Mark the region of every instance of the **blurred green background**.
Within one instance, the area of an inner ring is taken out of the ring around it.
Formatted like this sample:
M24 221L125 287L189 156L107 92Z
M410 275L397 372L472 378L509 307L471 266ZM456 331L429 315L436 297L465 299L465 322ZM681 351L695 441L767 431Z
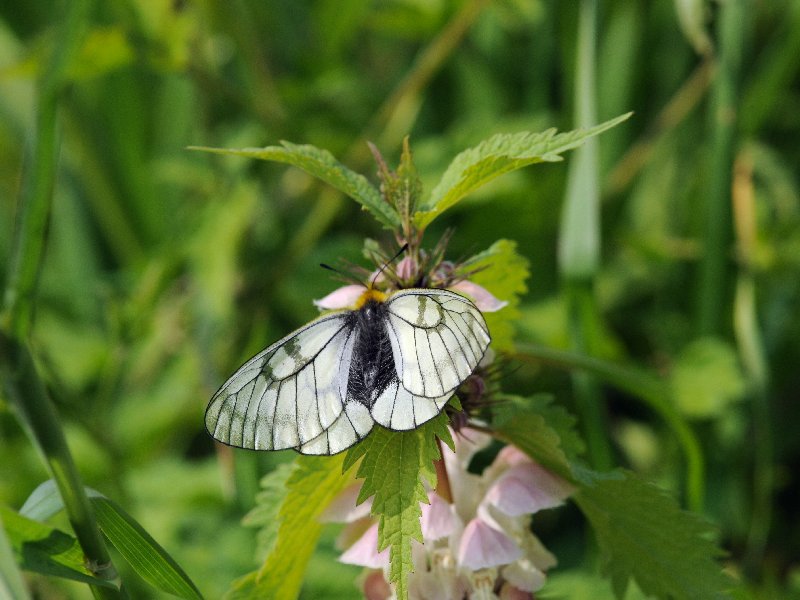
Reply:
M87 4L59 103L57 175L31 345L49 385L84 481L121 503L173 555L210 599L220 597L233 579L254 568L255 533L239 523L253 503L260 475L293 454L254 455L215 447L203 429L202 414L213 391L244 359L317 314L312 302L338 285L317 263L360 260L365 236L388 241L368 215L294 168L188 151L190 145L229 147L264 146L282 139L325 147L350 167L372 177L376 169L364 141L374 141L393 165L407 133L425 184L432 185L456 153L496 133L574 127L578 3L528 0L315 0L114 0ZM602 262L593 284L598 311L588 351L603 359L631 363L671 378L677 407L701 437L708 467L704 512L718 524L729 567L762 598L800 593L800 484L791 476L800 466L800 406L800 201L798 183L800 120L800 3L788 0L738 2L738 25L726 25L717 1L598 1L596 101L598 122L633 109L634 117L599 138L602 200ZM556 163L536 166L502 177L436 222L426 239L432 244L445 226L455 227L450 257L473 255L501 237L516 240L532 271L519 322L519 340L566 349L570 338L556 253L567 166ZM46 0L10 1L0 5L0 274L8 275L16 203L36 132L37 84L65 41L57 34L68 4ZM615 464L628 465L681 495L682 461L676 442L658 419L625 394L603 387ZM0 503L17 508L48 473L6 403L0 399ZM581 518L568 510L543 525L543 539L562 561L553 578L590 573ZM337 564L331 530L311 566L304 598L355 596L357 569ZM522 366L508 384L524 392L549 391L572 410L571 381L562 372ZM38 577L31 582L42 598L89 598L87 588ZM720 260L717 276L705 276L709 255ZM153 594L128 574L138 599ZM722 196L718 218L708 205Z

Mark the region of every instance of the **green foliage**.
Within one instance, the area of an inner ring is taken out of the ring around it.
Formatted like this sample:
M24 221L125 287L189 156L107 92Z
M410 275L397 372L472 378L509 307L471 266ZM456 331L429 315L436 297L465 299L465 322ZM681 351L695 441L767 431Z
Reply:
M709 10L707 0L649 4L615 0L602 4L596 30L596 86L589 94L600 120L634 110L636 118L597 137L601 238L600 260L586 295L592 310L580 351L557 259L567 165L549 162L488 180L516 162L509 154L447 169L454 156L499 132L575 129L576 70L580 3L459 1L374 3L328 0L302 3L220 2L11 0L0 7L0 278L4 284L1 328L14 321L34 361L18 385L47 389L82 483L102 489L138 520L192 576L209 598L221 597L234 578L253 568L254 530L240 526L258 481L284 457L249 455L214 447L202 430L202 406L239 363L314 316L311 301L332 287L316 265L341 259L366 266L359 249L368 235L386 247L395 241L352 203L337 200L342 188L373 204L382 225L396 220L380 203L366 140L373 141L394 168L401 163L402 139L409 134L428 203L463 202L428 226L426 243L454 227L446 258L456 261L503 239L513 240L531 275L518 322L511 307L488 316L497 348L509 343L515 325L515 359L500 385L523 395L542 390L575 413L576 395L566 371L594 374L596 407L611 403L608 423L581 415L580 428L596 426L614 450L615 463L637 469L718 525L731 567L754 597L775 598L797 594L798 537L792 527L800 479L781 465L798 464L795 428L800 407L791 397L800 358L800 162L796 57L800 51L800 3L783 0L746 5L728 2ZM51 476L7 394L0 398L0 504L17 507L42 480ZM528 450L590 482L576 458L579 436L537 399L525 398L533 415L511 431L521 442L538 431ZM276 144L276 153L333 179L333 188L312 184L307 173L185 150L192 145L254 149L284 138L326 149L376 189L321 154ZM329 529L305 573L305 596L337 597L332 582L352 582L356 568L336 562ZM593 549L561 542L551 548L579 581L562 594L593 587ZM34 595L84 598L85 586L28 572L24 581ZM130 596L147 600L164 595L136 577L120 557L117 567ZM584 522L555 517L548 539L584 541ZM500 299L509 300L488 268L475 277ZM624 442L629 424L648 435L647 448ZM728 350L703 350L710 332ZM537 596L559 588L559 568ZM58 527L79 540L78 531L61 515ZM261 498L262 523L278 509ZM416 206L424 221L435 206Z
M185 572L177 563L153 538L138 522L115 502L107 498L95 490L87 489L86 492L90 499L99 525L103 533L133 569L146 581L158 589L181 598L190 599L202 599L200 592ZM42 521L49 518L62 510L64 506L61 496L53 480L48 480L37 487L19 511L26 518Z
M346 463L344 453L333 457L319 457L301 456L297 458L286 481L285 495L280 505L276 538L262 566L256 571L236 580L226 596L229 600L240 600L261 598L288 599L296 598L300 590L307 564L317 544L322 528L318 518L322 511L331 501L351 481L346 472L350 466ZM280 471L274 477L281 478L286 476L285 471ZM274 525L270 523L266 526L274 532ZM274 482L268 478L268 482L271 488Z
M47 525L21 515L6 507L0 505L0 523L4 526L11 546L22 568L26 570L50 576L64 578L114 589L114 585L95 576L87 569L83 553L77 541L73 536Z
M745 382L735 353L729 345L719 340L707 338L700 338L690 343L678 356L671 375L671 383L673 395L678 408L684 415L694 418L708 418L722 415L728 404L741 398L745 390Z
M474 273L469 276L469 280L484 287L500 300L508 302L508 305L498 312L483 313L492 336L492 347L498 351L513 351L514 326L519 317L520 300L527 290L526 284L529 274L527 260L518 254L516 242L502 239L496 242L488 249L468 259L464 264L464 271Z
M553 406L548 398L537 397L529 398L507 397L510 407L497 420L497 433L547 468L576 484L577 490L574 499L592 525L602 553L604 570L610 576L617 599L625 597L628 580L632 577L643 592L659 597L692 598L722 598L733 583L722 575L721 568L716 559L723 554L711 537L715 530L709 523L696 514L682 510L668 494L656 486L629 472L600 473L586 469L575 456L583 450L583 445L574 428L574 419L560 407Z
M705 520L696 514L681 510L677 503L665 491L630 472L594 476L593 481L582 485L574 499L590 522L602 553L603 569L610 576L614 590L618 598L624 597L629 579L633 576L642 592L657 597L671 597L680 600L698 598L724 598L734 583L724 576L716 559L723 554L712 539L715 529Z
M493 428L507 441L520 449L546 468L569 480L574 480L572 465L573 454L582 450L582 443L574 430L575 420L563 408L552 405L551 399L543 396L535 396L531 398L524 398L516 396L501 396L500 400L508 402L508 406L498 415L493 424Z
M271 146L263 148L227 149L199 147L191 148L221 154L241 156L258 159L285 163L295 166L322 180L358 202L366 210L370 211L376 219L388 228L396 227L400 222L397 212L385 202L376 188L363 176L349 169L336 160L330 152L310 145L299 145L284 141L281 146Z
M242 525L259 528L257 536L257 548L256 555L258 560L263 562L272 550L277 540L281 521L279 517L280 509L288 491L288 481L295 469L295 465L291 463L284 463L262 478L260 482L261 489L256 497L256 506L242 519Z
M3 519L0 517L0 596L22 600L29 600L30 596L24 583L22 574L16 560L3 523Z
M443 212L480 187L502 174L539 162L556 162L562 160L560 154L579 146L587 139L611 128L630 117L630 112L591 128L557 134L554 128L540 133L524 132L513 134L498 134L474 147L462 152L454 158L431 193L420 205L420 210L415 216L416 226L425 227Z
M413 431L393 432L377 426L368 437L349 451L345 460L346 468L361 460L356 476L364 480L358 499L360 503L373 496L371 513L379 518L378 551L390 548L390 564L389 581L395 583L397 597L404 600L408 594L408 575L413 570L411 547L413 541L422 542L422 531L420 525L421 510L419 504L428 501L422 480L423 476L433 488L436 483L436 473L433 462L441 457L438 444L440 439L452 448L454 444L447 428L448 422L447 416L443 413Z

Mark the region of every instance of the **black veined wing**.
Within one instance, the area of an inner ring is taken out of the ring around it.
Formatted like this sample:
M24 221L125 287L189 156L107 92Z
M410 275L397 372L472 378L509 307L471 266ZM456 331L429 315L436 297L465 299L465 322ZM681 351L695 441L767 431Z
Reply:
M407 289L388 296L368 288L357 303L358 309L327 314L280 340L245 363L214 395L206 412L206 427L213 437L228 445L259 450L295 449L304 454L334 454L348 448L368 434L375 422L392 430L410 430L438 415L457 386L476 368L491 340L481 313L467 298L443 289Z

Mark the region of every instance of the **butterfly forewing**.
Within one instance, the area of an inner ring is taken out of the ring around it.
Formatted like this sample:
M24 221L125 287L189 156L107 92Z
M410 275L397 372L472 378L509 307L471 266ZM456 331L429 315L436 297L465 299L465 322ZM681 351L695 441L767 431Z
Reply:
M429 398L436 398L453 391L477 366L490 342L490 337L482 314L468 299L447 290L425 289L400 291L387 301L389 316L389 337L392 345L397 372L405 389L412 394Z
M471 301L453 292L436 289L412 289L393 293L385 303L370 298L360 309L329 314L312 322L264 350L242 366L214 395L206 412L206 427L213 437L232 446L261 450L294 449L305 454L333 454L343 451L367 435L376 422L392 430L412 430L438 415L455 389L473 372L491 341L482 315Z
M347 382L340 377L345 364L348 368L352 355L352 330L348 325L347 312L322 317L277 342L243 365L220 389L213 397L206 412L206 427L213 437L224 443L239 447L262 450L274 450L294 447L316 438L333 423L343 411Z

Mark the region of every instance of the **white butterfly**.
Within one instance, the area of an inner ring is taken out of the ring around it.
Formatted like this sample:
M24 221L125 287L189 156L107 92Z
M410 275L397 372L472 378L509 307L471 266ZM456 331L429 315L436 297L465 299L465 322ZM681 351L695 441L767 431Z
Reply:
M412 430L439 414L456 388L471 374L487 350L490 338L484 318L473 302L458 294L443 289L407 289L388 295L370 288L361 295L354 309L325 314L262 351L243 365L213 396L205 414L206 428L213 437L227 445L258 450L275 450L292 448L304 454L330 455L343 451L365 437L376 423L392 430Z

